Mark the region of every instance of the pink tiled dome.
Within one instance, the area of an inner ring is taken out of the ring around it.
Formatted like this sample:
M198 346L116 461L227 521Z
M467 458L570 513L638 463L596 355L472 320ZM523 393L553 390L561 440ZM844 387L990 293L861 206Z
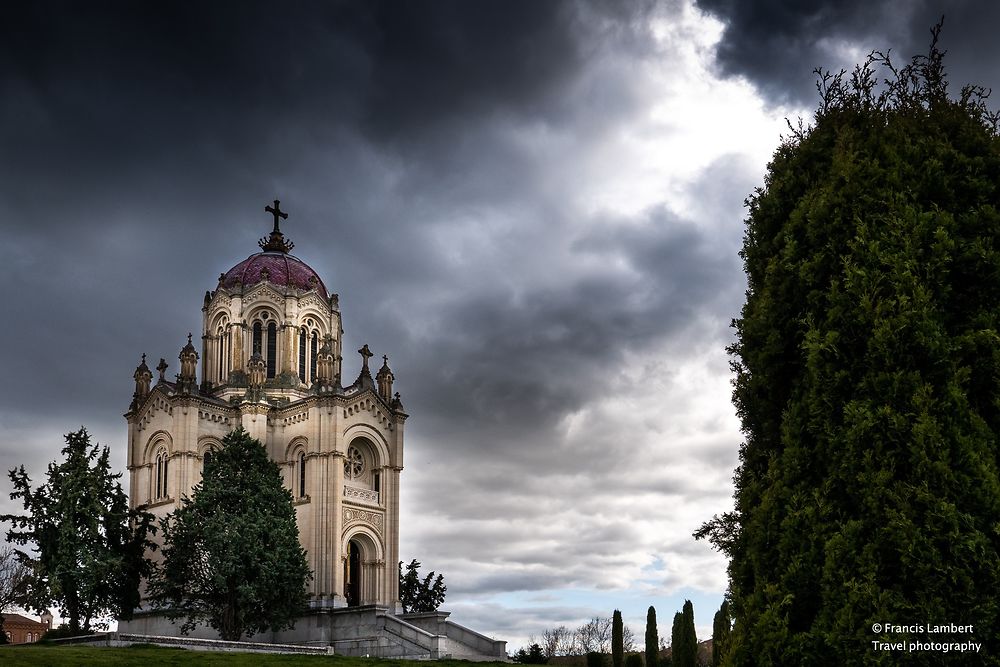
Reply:
M292 287L303 290L315 289L324 299L328 298L327 290L316 272L306 264L294 256L281 252L262 252L250 256L225 273L220 282L221 287L232 288L239 283L246 287L264 281L263 272L267 270L267 281L275 285Z

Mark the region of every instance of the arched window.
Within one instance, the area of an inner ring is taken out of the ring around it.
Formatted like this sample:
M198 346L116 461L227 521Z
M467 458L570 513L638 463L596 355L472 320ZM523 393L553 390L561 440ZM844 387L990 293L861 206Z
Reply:
M161 449L158 453L155 460L155 499L159 499L167 497L167 490L168 470L169 462L166 450Z
M217 329L217 345L216 350L218 357L217 369L218 373L217 379L219 384L224 384L227 380L228 360L230 343L226 325L225 323Z
M298 458L298 496L301 498L306 496L306 458L304 452L300 452Z
M300 331L299 340L299 377L302 382L307 382L306 373L306 359L307 355L306 346L307 340L306 335L306 331L303 327Z
M204 477L204 472L208 467L211 461L213 456L213 451L209 450L204 453L203 459L203 475Z
M258 353L263 354L262 341L262 325L259 321L254 323L253 327L252 342L252 353Z
M267 326L266 362L267 368L267 378L275 378L276 364L277 337L276 324L272 319Z
M222 383L223 374L224 344L221 332L221 330L218 337L217 351L218 357L218 371L217 369L219 383Z
M314 330L311 339L310 376L315 378L316 374L317 364L318 342L318 332Z

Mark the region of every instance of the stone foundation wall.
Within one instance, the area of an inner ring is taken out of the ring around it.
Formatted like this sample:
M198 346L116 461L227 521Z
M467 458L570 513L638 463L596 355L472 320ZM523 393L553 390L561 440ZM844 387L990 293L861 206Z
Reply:
M447 620L448 612L394 616L385 606L373 605L361 607L313 610L299 618L293 628L275 632L265 632L248 638L248 642L220 642L217 632L202 624L182 638L180 631L181 622L170 621L162 613L151 611L137 613L132 621L120 621L118 636L136 636L162 638L179 643L171 644L194 648L200 642L262 646L291 646L342 655L392 658L433 659L451 657L473 660L493 660L506 661L506 641L497 641ZM228 649L201 649L206 650L232 650Z
M118 632L113 632L52 640L56 644L82 644L107 647L126 647L135 644L149 644L160 646L205 651L238 652L327 655L333 653L332 647L321 647L255 642L238 642L188 637L150 635Z

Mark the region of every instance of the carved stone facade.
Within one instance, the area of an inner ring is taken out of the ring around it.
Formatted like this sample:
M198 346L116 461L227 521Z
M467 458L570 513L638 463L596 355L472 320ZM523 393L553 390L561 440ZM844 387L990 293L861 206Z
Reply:
M403 427L407 416L397 394L392 394L393 375L385 361L377 385L367 365L371 352L363 346L361 372L351 385L343 386L342 325L338 296L330 293L315 271L288 252L292 247L278 229L279 207L275 201L275 227L269 238L261 240L261 249L220 276L216 288L204 296L200 354L190 339L180 353L180 373L171 382L161 359L160 380L150 387L152 376L144 360L134 373L135 391L128 413L128 464L131 506L143 506L159 518L174 510L200 479L205 459L228 433L240 425L264 444L271 458L279 464L294 498L300 538L315 578L310 582L311 605L315 610L374 604L400 612L396 563L399 559L399 483L403 462Z

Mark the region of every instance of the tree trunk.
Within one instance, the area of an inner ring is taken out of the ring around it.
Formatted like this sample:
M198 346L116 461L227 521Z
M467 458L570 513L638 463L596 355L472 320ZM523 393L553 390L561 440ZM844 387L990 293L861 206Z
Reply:
M239 641L243 635L242 630L237 621L236 601L230 600L225 606L222 612L220 626L220 635L223 640L232 641ZM231 597L235 598L235 594Z
M80 621L79 600L75 588L69 588L66 601L69 620L69 629L74 635L80 631Z

